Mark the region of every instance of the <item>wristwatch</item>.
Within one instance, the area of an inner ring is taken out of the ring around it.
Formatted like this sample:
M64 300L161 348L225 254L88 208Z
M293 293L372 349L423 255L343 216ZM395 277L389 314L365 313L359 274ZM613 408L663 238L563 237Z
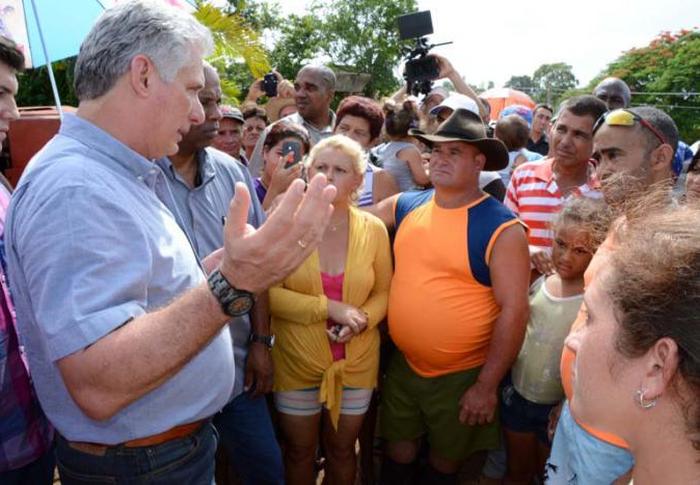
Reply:
M226 279L218 268L208 276L208 286L221 305L223 312L227 315L234 317L242 316L250 312L254 304L254 295L250 292L234 288Z
M270 351L274 347L275 341L275 335L258 335L251 332L249 339L249 343L263 343Z

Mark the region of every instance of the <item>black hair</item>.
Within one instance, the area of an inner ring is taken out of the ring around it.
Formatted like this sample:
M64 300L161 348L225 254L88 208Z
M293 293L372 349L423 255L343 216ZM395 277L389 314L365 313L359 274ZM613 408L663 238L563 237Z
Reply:
M679 133L675 123L671 117L663 111L657 108L649 106L641 106L628 109L636 114L658 130L663 136L668 144L673 148L674 155L677 149L679 138ZM659 141L656 135L650 130L640 126L647 143L647 151L650 151L659 146Z
M607 110L607 106L603 101L592 95L582 95L570 98L562 102L559 109L558 115L559 117L564 110L570 111L574 116L590 116L595 123Z
M552 107L549 105L545 103L538 103L533 110L533 116L537 111L538 109L542 108L548 110L553 115L554 112Z
M15 42L3 36L0 36L0 62L2 62L14 70L20 72L25 69L25 58L22 52L17 47Z

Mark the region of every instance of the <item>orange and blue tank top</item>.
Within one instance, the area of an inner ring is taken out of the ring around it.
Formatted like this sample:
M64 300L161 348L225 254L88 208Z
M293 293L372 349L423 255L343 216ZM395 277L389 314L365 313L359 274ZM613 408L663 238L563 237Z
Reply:
M500 313L491 285L489 262L494 243L504 229L520 222L511 211L494 198L486 195L465 206L452 209L440 208L434 201L434 190L405 192L397 198L394 209L397 230L394 243L395 269L390 292L388 315L390 335L407 360L412 369L421 376L432 377L479 367L485 362L494 324Z

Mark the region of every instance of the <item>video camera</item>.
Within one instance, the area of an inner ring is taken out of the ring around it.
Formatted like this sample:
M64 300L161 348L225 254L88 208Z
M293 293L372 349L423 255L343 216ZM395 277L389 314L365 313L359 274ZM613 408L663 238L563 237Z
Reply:
M425 36L433 33L432 19L429 11L422 11L397 17L400 40L416 39L416 46L412 49L406 51L406 61L403 76L407 84L407 92L417 96L420 92L426 95L432 90L432 81L439 77L439 68L437 59L427 55L432 48L437 46L451 44L452 42L437 44L429 44Z

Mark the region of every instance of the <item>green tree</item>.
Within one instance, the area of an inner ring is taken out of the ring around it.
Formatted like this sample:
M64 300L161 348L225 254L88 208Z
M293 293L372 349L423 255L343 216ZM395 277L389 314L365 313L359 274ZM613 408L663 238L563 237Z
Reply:
M663 32L644 47L629 50L607 66L600 75L591 81L588 92L602 79L609 76L619 77L627 82L633 92L632 105L644 104L657 106L667 112L675 121L684 140L691 143L700 138L700 30L694 30L683 30L677 33Z
M522 91L529 94L533 93L535 89L535 85L532 79L529 75L513 75L503 86L506 87Z
M410 46L410 42L403 42L399 40L396 16L415 11L417 7L415 0L333 0L322 2L317 0L312 7L312 11L322 20L321 29L321 46L323 51L335 65L354 70L355 72L371 74L371 78L363 91L367 96L387 95L397 89L400 83L394 74L394 70L401 60L404 47Z
M535 89L533 98L539 102L545 102L552 106L557 105L562 98L563 93L568 90L575 88L578 82L572 71L572 66L564 63L555 63L551 64L543 64L533 74L532 79Z
M272 1L243 0L228 0L228 6L223 8L224 12L231 14L235 13L244 19L249 26L258 32L268 31L276 29L282 19L279 13L280 9L279 3Z
M18 106L54 106L55 102L51 88L47 67L43 66L36 68L27 70L19 76L19 91L17 97L17 102ZM73 57L52 63L53 71L62 105L73 106L77 106L77 98L74 92L73 85L74 69L76 57Z
M243 17L260 32L264 30L266 39L271 41L272 47L269 52L270 63L287 79L293 79L300 68L310 62L324 62L338 70L370 74L371 78L364 90L365 95L374 96L390 94L401 85L401 80L393 73L401 61L404 48L412 47L412 42L403 42L398 39L397 16L416 11L416 0L346 0L314 1L303 15L279 16L277 4L268 5L258 0L228 0L228 11L235 12Z
M198 0L194 15L200 22L211 30L214 41L214 51L208 60L223 74L229 74L233 66L240 70L242 60L251 75L256 78L260 77L270 70L267 54L261 41L258 32L249 25L244 17L235 13L228 13L201 0ZM241 93L241 86L228 75L221 75L221 81L224 101L228 103L235 102Z
M289 16L281 23L275 45L270 55L270 60L273 66L287 79L293 80L300 68L321 55L322 51L321 43L323 34L321 28L321 20L311 12L301 16L293 14Z

